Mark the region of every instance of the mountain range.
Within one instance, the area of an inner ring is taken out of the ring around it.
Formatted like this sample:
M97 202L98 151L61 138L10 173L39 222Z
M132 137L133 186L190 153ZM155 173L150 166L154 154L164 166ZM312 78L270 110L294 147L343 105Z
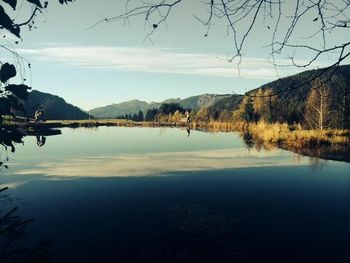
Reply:
M145 114L147 110L154 108L159 108L162 104L167 103L178 103L182 107L186 109L199 109L203 107L208 107L221 100L221 99L230 97L231 95L204 94L204 95L193 96L185 99L175 98L171 98L161 102L153 102L149 103L145 101L137 100L137 99L115 104L108 105L103 107L99 107L91 110L87 112L97 118L115 118L122 115L129 114L137 114L141 110Z
M34 112L39 109L44 110L46 119L87 119L92 116L96 118L115 118L119 116L129 114L133 115L141 111L145 114L146 111L153 108L158 108L164 103L178 103L182 108L197 110L204 107L208 108L211 114L215 118L224 110L232 111L238 109L244 96L227 94L222 95L214 94L206 94L189 97L184 99L176 98L172 98L159 102L148 102L135 99L130 101L99 107L86 112L75 106L66 102L63 98L51 94L33 90L30 94L25 106L27 112L27 116L34 116ZM278 95L278 108L279 121L284 122L284 121L291 122L302 118L308 96L312 86L312 81L307 81L313 79L321 73L324 69L306 71L292 76L273 81L248 92L249 95L255 95L259 89L263 91L270 90ZM350 65L339 66L336 72L331 72L334 101L339 101L340 87L345 83L347 92L350 92Z
M90 115L79 108L73 105L68 103L62 98L58 96L47 93L41 92L36 90L32 90L29 94L28 98L24 106L26 113L28 117L33 118L36 110L43 110L45 114L44 118L48 120L67 120L88 119Z

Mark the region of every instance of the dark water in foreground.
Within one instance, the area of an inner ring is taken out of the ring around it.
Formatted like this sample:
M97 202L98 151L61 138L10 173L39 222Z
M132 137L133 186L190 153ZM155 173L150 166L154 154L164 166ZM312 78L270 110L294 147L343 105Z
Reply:
M24 146L17 145L15 154L10 156L9 169L1 171L0 184L10 186L10 197L2 201L2 208L9 209L14 206L19 206L18 214L25 218L35 218L34 222L29 223L26 228L28 234L25 240L18 243L23 247L32 247L44 238L51 240L52 262L350 262L350 164L312 159L281 150L267 152L248 150L237 134L229 133L212 134L192 131L188 138L186 130L169 129L113 128L100 128L96 131L83 129L72 130L64 129L61 136L49 137L44 147L35 147L35 138L27 138Z

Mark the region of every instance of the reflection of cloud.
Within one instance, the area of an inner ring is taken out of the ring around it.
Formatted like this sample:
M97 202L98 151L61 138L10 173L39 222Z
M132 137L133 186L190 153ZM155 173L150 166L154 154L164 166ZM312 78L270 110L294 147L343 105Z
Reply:
M275 79L277 76L275 69L266 59L256 58L245 58L240 67L240 75L236 68L237 63L227 63L225 56L194 53L190 53L180 52L169 49L162 49L131 47L90 46L70 46L49 45L36 49L19 49L20 52L36 56L40 59L53 62L60 62L78 66L99 69L107 69L111 70L135 72L158 73L186 74L195 75L230 77L236 77L240 76L244 78L257 79ZM289 68L279 68L279 72L281 76L285 76L297 73ZM278 64L285 64L290 62L280 60Z
M189 152L157 153L120 155L109 157L104 156L98 157L90 157L65 161L60 163L46 163L40 164L32 169L26 169L15 172L18 174L43 174L48 176L61 177L112 177L135 176L145 176L160 175L166 173L185 171L194 171L215 170L235 168L275 166L285 166L295 164L289 154L285 156L282 151L273 151L264 153L251 150L250 152L239 149L231 149L227 150L216 150ZM302 165L303 161L297 164Z
M15 189L27 183L27 181L15 181L17 182L13 182L2 184L0 184L0 189L7 187L10 189Z

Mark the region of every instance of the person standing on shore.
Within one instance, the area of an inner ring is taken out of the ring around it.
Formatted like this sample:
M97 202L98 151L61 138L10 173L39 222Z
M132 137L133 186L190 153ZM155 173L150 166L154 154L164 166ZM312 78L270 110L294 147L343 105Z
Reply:
M38 111L35 111L34 118L36 123L42 120L43 114L44 116L44 111L40 110L36 110Z

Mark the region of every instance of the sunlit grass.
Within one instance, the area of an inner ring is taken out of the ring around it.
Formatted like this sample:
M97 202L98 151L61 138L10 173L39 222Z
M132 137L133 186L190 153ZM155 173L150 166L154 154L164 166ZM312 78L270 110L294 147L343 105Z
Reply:
M289 125L285 123L274 123L272 124L261 121L256 123L238 122L220 122L216 121L183 123L169 122L136 122L131 120L119 119L92 119L88 120L54 120L46 121L45 123L53 125L57 124L57 127L83 127L106 126L122 126L133 127L138 126L147 127L170 126L189 126L194 129L198 128L207 129L211 131L237 131L243 133L248 133L255 141L259 141L268 144L289 146L296 147L310 147L337 144L349 144L350 130L329 129L321 130L311 130L303 129L301 125ZM9 118L8 123L12 123Z
M288 145L298 147L310 147L323 145L338 144L344 144L349 143L349 131L335 130L306 130L301 128L301 126L290 126L284 123L284 124L277 123L273 124L269 124L262 122L255 124L250 124L248 127L248 132L254 137L259 138L263 141L272 143Z
M350 130L327 129L323 130L311 130L303 129L301 125L289 125L286 123L274 123L272 124L261 121L257 123L237 122L216 122L212 121L205 124L203 123L199 124L199 128L205 126L214 131L237 131L243 133L248 133L253 139L261 142L280 145L286 145L296 147L310 147L335 144L348 144L350 137ZM198 124L194 125L198 127Z

